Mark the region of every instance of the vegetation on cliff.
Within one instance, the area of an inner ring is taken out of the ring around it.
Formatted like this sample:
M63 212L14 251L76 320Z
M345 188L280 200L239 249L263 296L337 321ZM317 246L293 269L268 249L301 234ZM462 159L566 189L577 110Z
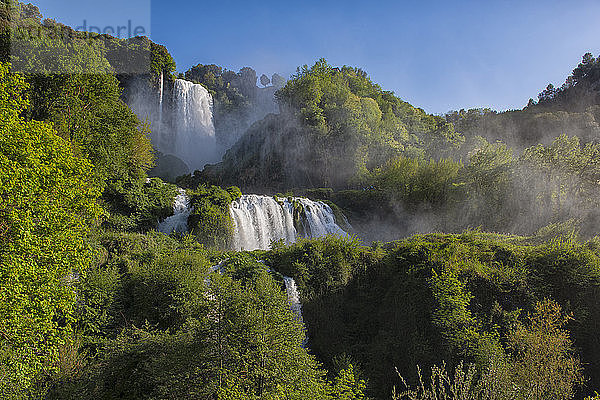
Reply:
M167 49L143 37L126 40L80 32L42 17L37 7L10 0L0 0L0 397L10 399L307 399L423 399L454 390L454 399L581 399L600 386L600 348L597 337L600 314L600 243L597 236L600 181L598 133L600 60L587 53L560 90L550 86L523 110L500 113L484 110L457 111L443 116L430 115L377 86L360 68L330 66L325 60L300 68L286 84L280 76L260 77L248 67L237 73L212 65L196 65L183 76L208 88L218 103L218 130L243 134L218 165L178 180L192 198L189 235L166 235L153 230L171 211L177 187L146 176L155 159L146 127L123 101L123 84L136 78L155 86L160 78L174 80L175 64ZM334 236L288 244L273 242L269 250L230 252L233 224L228 206L242 195L239 188L214 186L210 183L298 194L329 202L338 214L343 211L360 237L394 238L386 243ZM303 308L303 324L290 308L285 285L291 277L297 283ZM281 113L264 116L274 93ZM37 32L26 44L18 34Z

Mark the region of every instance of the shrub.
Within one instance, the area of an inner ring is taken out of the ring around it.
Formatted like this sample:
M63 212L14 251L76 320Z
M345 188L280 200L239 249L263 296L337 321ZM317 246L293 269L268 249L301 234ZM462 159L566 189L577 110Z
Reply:
M193 210L188 220L192 234L196 236L199 242L208 246L223 249L227 249L231 247L234 230L233 221L229 209L230 204L241 196L241 191L236 187L230 187L226 189L216 186L207 187L203 186L199 186L196 190L191 192L191 203Z

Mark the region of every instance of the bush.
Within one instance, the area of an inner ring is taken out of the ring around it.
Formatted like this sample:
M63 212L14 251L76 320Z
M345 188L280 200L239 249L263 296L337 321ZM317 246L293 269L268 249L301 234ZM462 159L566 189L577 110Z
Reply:
M110 212L110 216L103 226L118 231L141 232L156 228L159 222L173 213L173 200L177 194L177 187L172 184L165 183L158 178L146 179L145 175L141 175L134 178L117 180L109 183L103 197Z
M191 203L193 210L188 220L192 234L196 236L199 242L207 246L222 249L228 249L231 247L234 231L233 221L230 214L229 207L231 203L241 197L241 191L236 187L231 187L224 189L217 186L206 187L200 185L196 190L191 192Z
M0 335L0 398L25 398L32 395L34 381L58 369L59 351L71 341L73 314L76 298L72 283L77 274L88 267L92 254L86 240L87 230L92 228L103 214L97 203L102 186L95 178L93 167L86 159L75 156L69 143L59 137L51 124L34 121L26 121L21 117L28 103L24 95L27 86L21 76L11 73L9 64L0 63Z
M370 393L383 399L398 379L392 372L395 365L412 385L419 380L410 366L419 363L427 368L446 360L453 369L462 359L482 369L493 355L505 353L508 339L526 312L534 312L536 303L547 297L555 299L576 317L566 325L580 353L592 386L598 384L596 361L600 351L594 338L599 315L600 283L597 278L598 251L596 244L559 240L539 245L538 240L472 232L457 235L429 234L370 248L345 242L341 239L302 240L287 247L279 244L263 257L272 268L296 279L302 297L303 318L309 329L309 341L311 348L330 369L340 354L347 354L362 366L370 383Z
M416 388L409 388L401 377L406 390L397 394L394 388L393 399L421 400L438 399L467 400L476 399L499 400L523 400L572 399L575 394L575 388L583 383L580 362L574 355L568 333L562 329L564 325L569 319L555 302L544 300L536 304L535 311L528 319L526 324L519 323L508 335L508 355L495 353L479 375L474 365L463 365L462 361L455 369L453 378L446 370L445 365L432 367L429 384L424 382L420 369L418 369L419 383Z

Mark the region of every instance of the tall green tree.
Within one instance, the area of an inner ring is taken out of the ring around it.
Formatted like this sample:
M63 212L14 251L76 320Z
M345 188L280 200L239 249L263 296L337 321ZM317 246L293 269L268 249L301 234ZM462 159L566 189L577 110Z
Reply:
M597 215L600 174L600 145L591 143L582 145L578 137L573 136L561 135L554 140L550 145L545 146L541 144L526 149L519 160L522 167L520 173L523 184L531 198L530 203L535 212L537 218L541 218L547 223L570 218L584 218L594 222Z
M96 201L101 192L90 162L73 154L70 144L56 134L51 125L42 122L25 121L20 115L29 103L24 96L27 87L22 76L9 73L9 64L0 64L0 392L3 398L24 398L32 389L33 382L45 374L57 369L60 349L69 341L76 297L71 282L89 263L91 254L85 240L86 230L96 222L101 213Z
M475 225L482 225L489 229L500 229L506 226L510 226L511 219L515 217L514 212L518 205L511 199L515 186L515 170L516 162L511 150L505 144L498 142L492 144L480 137L477 146L468 154L468 163L461 172L464 181L468 205L468 220Z

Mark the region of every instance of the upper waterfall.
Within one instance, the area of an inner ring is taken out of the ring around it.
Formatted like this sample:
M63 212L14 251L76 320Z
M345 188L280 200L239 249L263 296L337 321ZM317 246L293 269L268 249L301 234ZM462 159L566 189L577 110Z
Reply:
M251 195L244 195L231 204L230 211L234 225L234 231L233 246L235 250L245 250L268 249L272 241L283 239L287 243L292 243L300 236L313 238L320 237L330 234L347 235L345 231L337 225L334 214L330 207L322 202L317 202L302 198L278 199L269 196Z
M215 137L215 129L213 123L213 101L212 97L206 88L199 84L195 84L189 81L176 78L173 92L175 108L174 114L176 129L180 132L191 132L201 137Z
M173 133L174 155L182 159L187 163L191 170L200 169L207 163L219 161L216 147L215 130L213 120L213 99L209 92L201 85L184 80L178 79L174 82L173 95L173 121L174 129Z
M152 144L163 156L170 155L174 156L185 162L189 172L202 168L208 163L215 163L221 158L222 150L218 150L216 141L213 111L213 98L206 88L201 85L182 79L171 80L161 72L156 83L150 86L144 81L140 79L131 79L128 85L126 98L128 103L139 119L150 124Z
M162 70L160 74L159 91L159 102L158 111L159 115L158 120L158 127L159 131L162 127L163 117L163 109L164 87L164 74Z

